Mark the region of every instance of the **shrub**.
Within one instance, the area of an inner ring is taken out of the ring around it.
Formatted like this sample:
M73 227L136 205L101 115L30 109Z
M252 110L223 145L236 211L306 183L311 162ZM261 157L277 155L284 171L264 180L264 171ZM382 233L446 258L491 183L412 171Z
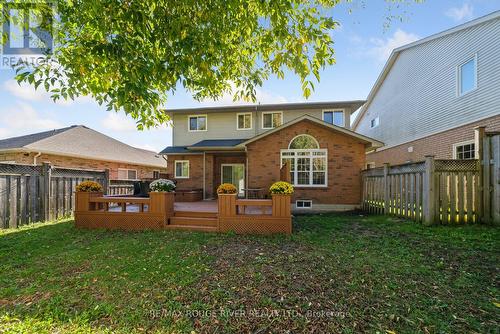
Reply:
M98 183L93 181L84 181L76 186L76 191L79 192L102 192L103 190L102 186Z
M233 184L228 183L224 183L220 185L219 186L217 189L217 194L235 194L237 193L237 189L236 188Z
M271 194L285 194L289 195L293 194L294 190L293 186L290 183L282 181L280 181L273 184L272 184L269 190Z
M150 186L150 190L156 192L172 192L175 190L176 186L174 182L170 180L166 179L159 179L152 182L151 182Z

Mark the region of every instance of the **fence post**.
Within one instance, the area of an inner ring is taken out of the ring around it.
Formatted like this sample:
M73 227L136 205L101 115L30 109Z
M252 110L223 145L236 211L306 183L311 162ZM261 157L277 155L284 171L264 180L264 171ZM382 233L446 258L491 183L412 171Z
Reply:
M492 193L492 201L491 199L492 207L492 215L491 213L492 222L496 224L500 224L500 133L490 136L491 154L491 158L493 162L492 172L491 177Z
M483 183L483 191L482 195L483 199L483 223L490 223L491 219L491 183L490 176L491 178L490 167L490 136L483 137L483 148L481 164L482 165Z
M43 178L41 184L41 189L40 193L42 197L42 209L43 221L47 221L52 219L51 210L50 212L51 202L51 171L52 169L49 163L44 162L42 165L42 176Z
M109 169L105 169L104 173L103 190L105 195L109 195L109 186L110 180L109 182L110 171Z
M390 212L390 206L389 181L389 169L390 167L389 163L384 163L384 210L384 214L389 214Z
M485 191L484 182L484 173L483 175L484 167L484 146L485 130L485 126L478 126L474 128L475 144L476 145L475 149L476 157L479 161L478 186L479 191L480 195L478 197L478 208L475 209L480 213L477 216L480 223L484 217L484 195Z
M436 197L435 170L434 155L426 155L425 158L425 173L423 187L423 209L424 223L427 225L431 225L435 223L436 215Z

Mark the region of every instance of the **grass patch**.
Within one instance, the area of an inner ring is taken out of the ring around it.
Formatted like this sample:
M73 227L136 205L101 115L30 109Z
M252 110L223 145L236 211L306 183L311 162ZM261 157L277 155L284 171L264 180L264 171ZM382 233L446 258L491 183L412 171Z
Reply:
M48 332L72 333L207 332L231 333L238 332L340 332L347 333L370 332L493 332L497 330L499 313L498 274L500 232L497 228L481 226L447 227L424 227L414 223L380 216L338 215L317 215L296 217L293 235L264 237L194 233L173 231L155 232L118 232L76 230L72 221L44 224L12 231L0 231L0 332L39 333Z

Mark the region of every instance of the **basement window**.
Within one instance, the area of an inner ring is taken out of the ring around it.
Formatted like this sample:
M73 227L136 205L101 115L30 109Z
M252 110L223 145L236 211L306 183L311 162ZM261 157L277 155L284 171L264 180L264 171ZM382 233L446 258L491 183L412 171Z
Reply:
M312 207L312 200L297 200L296 203L296 208L299 209L311 209Z
M453 155L454 159L466 160L475 159L475 145L474 141L467 141L469 142L464 142L455 144L453 145L454 149Z

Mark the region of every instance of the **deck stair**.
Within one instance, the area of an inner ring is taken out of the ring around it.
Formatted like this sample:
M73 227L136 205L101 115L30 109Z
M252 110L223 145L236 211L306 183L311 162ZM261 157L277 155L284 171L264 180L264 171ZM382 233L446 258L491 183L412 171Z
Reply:
M217 212L187 211L174 211L174 217L170 218L168 228L171 229L194 231L210 231L217 232Z

